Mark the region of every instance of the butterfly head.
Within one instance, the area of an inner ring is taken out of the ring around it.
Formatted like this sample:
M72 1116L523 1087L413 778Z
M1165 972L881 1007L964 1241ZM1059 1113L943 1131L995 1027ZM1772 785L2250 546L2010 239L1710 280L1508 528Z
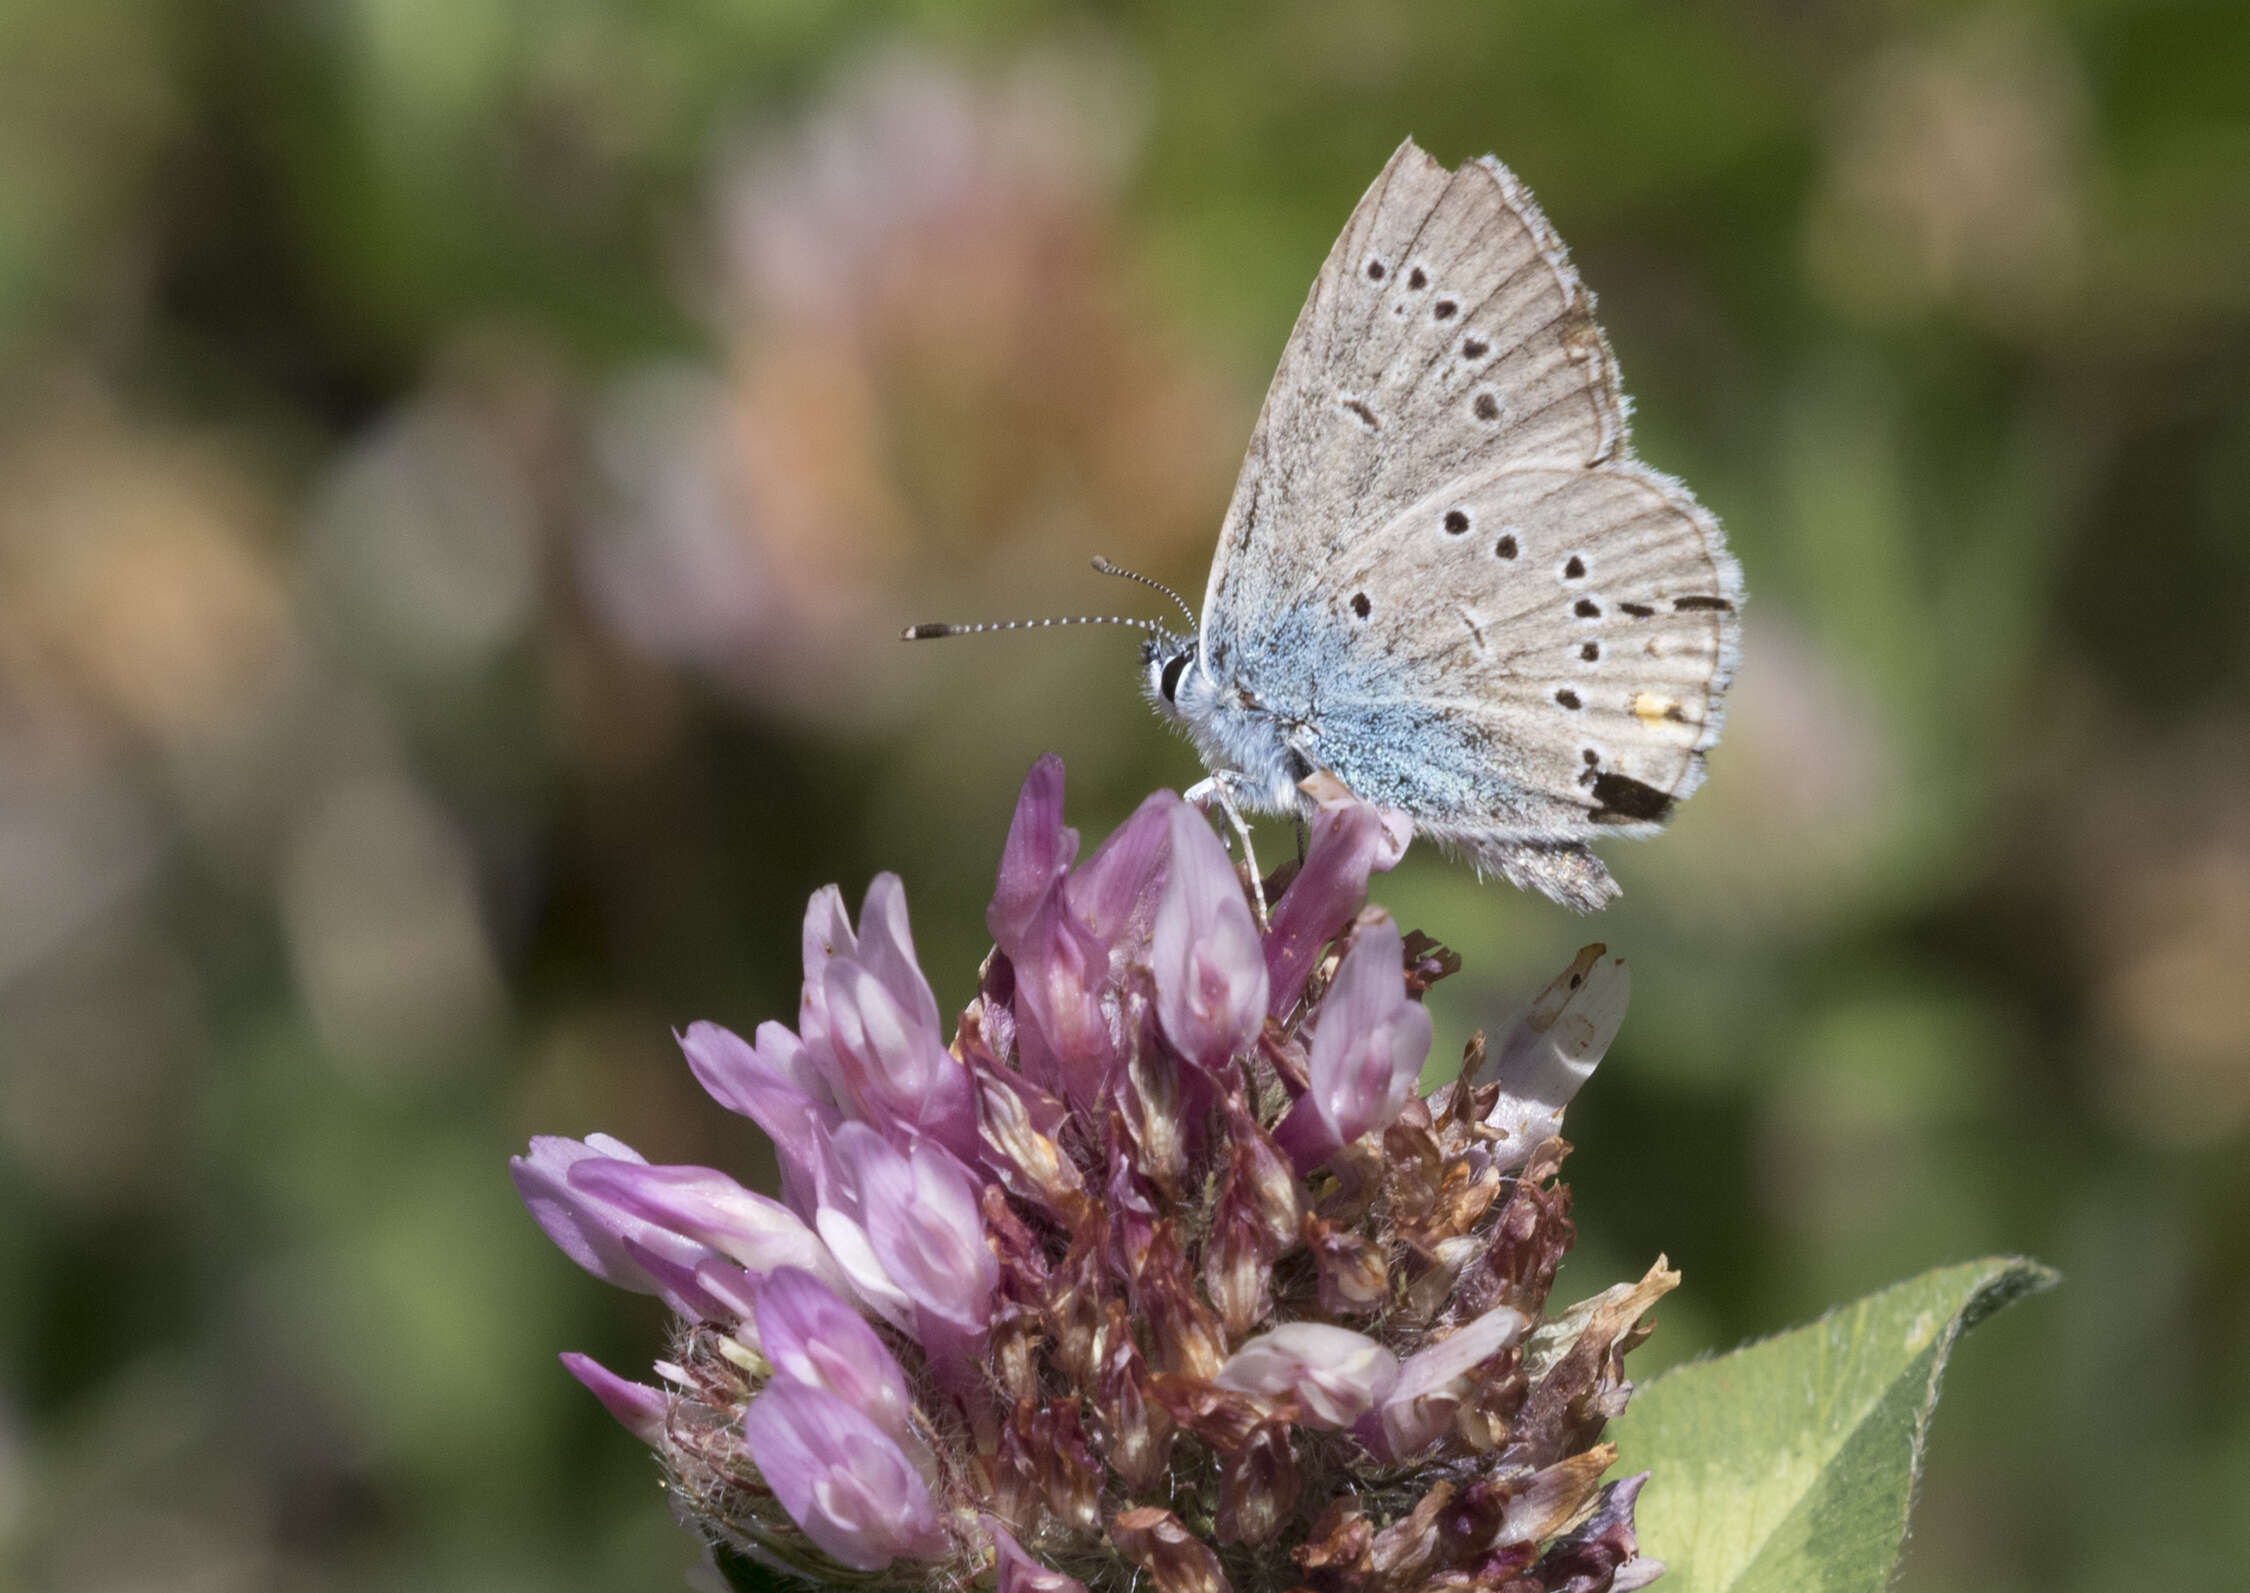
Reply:
M1204 716L1211 689L1209 677L1200 665L1198 640L1193 636L1160 629L1152 631L1141 647L1143 689L1158 714L1176 721L1192 721Z

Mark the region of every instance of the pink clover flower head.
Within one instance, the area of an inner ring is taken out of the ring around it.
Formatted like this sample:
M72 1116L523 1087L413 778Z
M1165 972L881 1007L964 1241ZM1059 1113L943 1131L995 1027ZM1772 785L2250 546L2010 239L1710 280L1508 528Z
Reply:
M512 1170L532 1216L566 1254L606 1282L659 1295L680 1318L654 1386L569 1355L564 1364L657 1457L679 1513L717 1557L885 1591L996 1584L1000 1593L1269 1593L1243 1577L1264 1566L1310 1593L1630 1593L1661 1569L1638 1552L1631 1514L1641 1479L1605 1483L1603 1428L1630 1396L1622 1362L1676 1276L1664 1264L1559 1313L1546 1296L1573 1235L1559 1126L1623 1016L1624 967L1590 946L1489 1049L1474 1036L1452 1081L1417 1094L1433 1031L1425 997L1459 960L1366 902L1369 877L1399 860L1405 826L1317 780L1306 856L1268 879L1265 928L1218 832L1173 792L1157 792L1088 856L1064 820L1062 765L1043 758L1022 787L986 921L996 943L949 1034L915 954L899 880L878 876L854 921L834 887L815 894L804 918L805 977L794 1027L768 1021L750 1039L698 1022L679 1038L697 1080L774 1139L786 1198L773 1200L711 1167L655 1166L609 1137L535 1140Z

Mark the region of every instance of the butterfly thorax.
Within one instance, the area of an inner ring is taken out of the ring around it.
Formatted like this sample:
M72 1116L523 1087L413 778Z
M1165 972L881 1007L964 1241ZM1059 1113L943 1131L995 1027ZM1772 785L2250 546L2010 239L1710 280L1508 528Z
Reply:
M1295 812L1302 803L1297 784L1314 770L1311 760L1293 743L1304 729L1238 682L1221 678L1206 661L1195 638L1159 631L1143 647L1143 688L1156 712L1186 732L1208 768L1225 779L1236 798L1256 810L1275 813Z

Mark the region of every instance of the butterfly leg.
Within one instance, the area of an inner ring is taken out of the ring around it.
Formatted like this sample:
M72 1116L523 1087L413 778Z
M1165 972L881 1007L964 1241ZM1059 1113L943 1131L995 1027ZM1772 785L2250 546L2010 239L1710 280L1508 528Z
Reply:
M1261 936L1270 928L1270 917L1250 831L1232 791L1233 779L1227 774L1215 774L1193 785L1183 796L1186 801L1207 813L1215 804L1224 815L1240 842L1243 858L1248 870L1257 919Z

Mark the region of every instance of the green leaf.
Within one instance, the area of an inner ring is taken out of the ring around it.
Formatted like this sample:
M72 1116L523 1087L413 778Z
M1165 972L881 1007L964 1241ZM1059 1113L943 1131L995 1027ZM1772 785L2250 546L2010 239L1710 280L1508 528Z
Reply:
M1662 1593L1883 1593L1898 1559L1940 1379L1959 1334L2017 1298L2052 1287L2058 1275L2024 1258L2002 1257L1936 1270L1832 1312L1815 1322L1718 1358L1675 1367L1640 1390L1612 1432L1627 1470L1654 1472L1635 1510L1641 1551L1667 1564Z

